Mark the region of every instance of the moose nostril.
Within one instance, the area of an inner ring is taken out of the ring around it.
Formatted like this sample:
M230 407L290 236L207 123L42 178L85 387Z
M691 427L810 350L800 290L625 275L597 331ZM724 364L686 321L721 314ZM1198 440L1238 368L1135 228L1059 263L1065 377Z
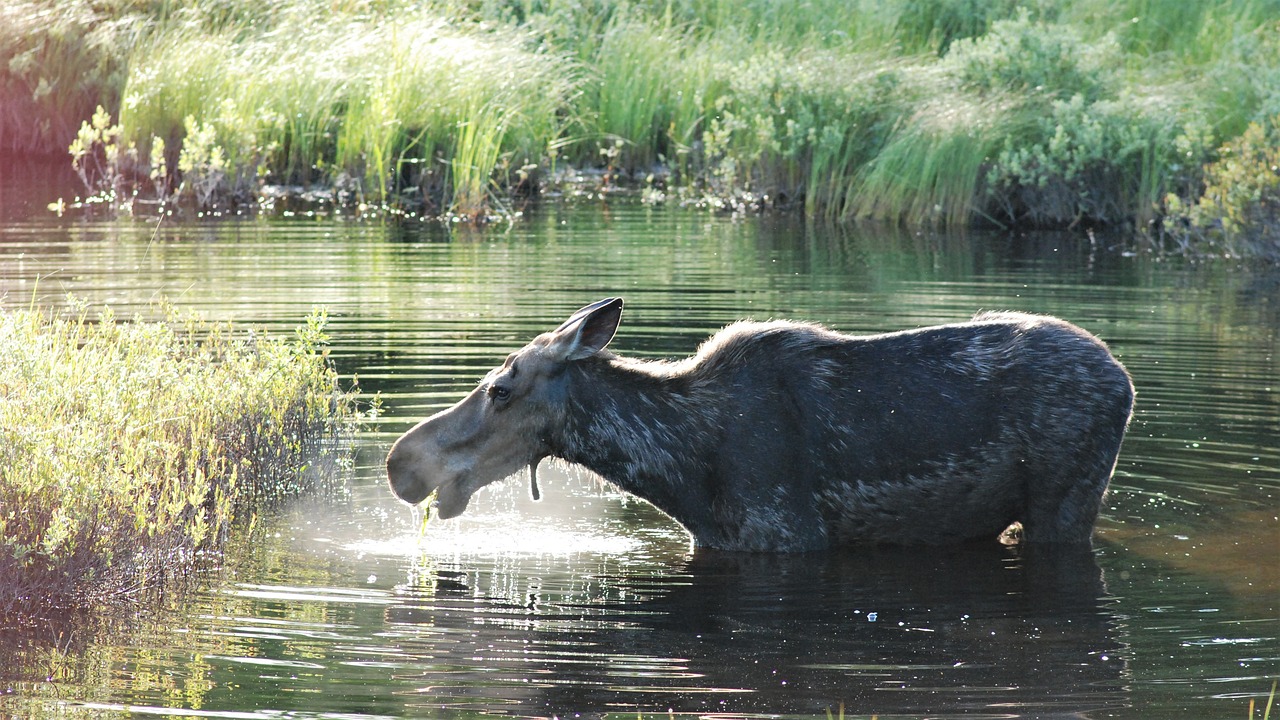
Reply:
M400 499L412 505L416 505L422 502L429 494L424 483L418 482L412 476L398 475L389 475L389 482L392 492Z
M406 488L399 487L392 483L392 492L401 500L412 505L416 505L420 503L427 497L428 493L422 492L422 486Z

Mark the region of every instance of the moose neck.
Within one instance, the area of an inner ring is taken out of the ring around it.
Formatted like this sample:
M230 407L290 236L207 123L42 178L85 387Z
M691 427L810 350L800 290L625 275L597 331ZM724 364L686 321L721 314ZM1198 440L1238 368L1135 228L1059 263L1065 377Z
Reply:
M720 441L710 409L716 405L700 395L694 382L672 364L629 361L607 355L583 360L570 369L565 428L555 455L586 467L626 491L648 501L685 526L696 536L710 521L709 475L712 453Z

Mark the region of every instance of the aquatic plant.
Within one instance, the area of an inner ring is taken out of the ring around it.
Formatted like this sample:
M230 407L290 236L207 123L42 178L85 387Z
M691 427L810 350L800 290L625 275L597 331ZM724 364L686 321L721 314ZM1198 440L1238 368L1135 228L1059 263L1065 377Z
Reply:
M94 317L80 304L64 312L0 309L0 384L5 400L0 406L0 612L81 606L128 598L191 570L198 552L218 548L235 516L333 476L323 470L342 454L340 442L357 416L353 394L341 391L323 350L325 314L314 313L289 342L170 311L163 322L118 321L108 308Z
M122 130L120 126L111 124L111 115L99 105L91 120L84 122L68 149L72 159L72 166L90 195L104 196L112 200L124 191L123 165L132 160L136 162L136 148L122 147Z
M1270 720L1271 712L1275 702L1277 687L1280 682L1274 680L1268 696L1266 704L1263 711L1262 720ZM1249 704L1249 711L1248 716L1249 720L1253 720L1255 716L1255 701L1251 698Z

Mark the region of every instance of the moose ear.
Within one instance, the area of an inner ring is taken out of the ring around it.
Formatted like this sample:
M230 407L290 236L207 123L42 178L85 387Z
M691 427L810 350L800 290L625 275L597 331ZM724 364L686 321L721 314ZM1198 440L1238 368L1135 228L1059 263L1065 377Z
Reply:
M607 298L580 309L552 333L553 337L548 347L563 360L568 361L580 360L595 354L606 347L614 335L620 322L623 303L622 298Z

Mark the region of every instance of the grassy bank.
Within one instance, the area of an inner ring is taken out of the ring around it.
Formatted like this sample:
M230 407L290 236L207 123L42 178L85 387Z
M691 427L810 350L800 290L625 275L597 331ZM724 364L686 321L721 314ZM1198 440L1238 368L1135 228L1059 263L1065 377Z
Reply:
M337 460L339 439L349 430L355 415L352 395L341 392L323 353L323 315L313 315L291 343L172 314L166 322L118 322L108 310L91 318L85 309L51 314L0 308L0 456L0 613L85 606L129 597L192 570L198 554L219 547L234 516L298 491L324 475L320 468Z
M99 4L0 0L0 57L6 108L25 108L35 123L0 112L0 146L61 150L98 103L120 124L116 144L92 150L111 168L88 179L93 189L178 197L196 205L253 199L259 184L322 184L340 201L421 209L432 214L483 216L547 185L565 167L605 169L605 178L657 179L650 197L704 200L727 206L794 205L821 219L1064 227L1086 222L1146 226L1167 217L1195 223L1183 209L1199 202L1226 147L1254 124L1273 134L1280 107L1280 4L1275 0L1045 0L1035 3L923 0L774 2L763 0L438 0L434 2L297 0L266 5L235 0ZM1206 220L1226 252L1256 252L1258 245L1235 241L1250 231Z

